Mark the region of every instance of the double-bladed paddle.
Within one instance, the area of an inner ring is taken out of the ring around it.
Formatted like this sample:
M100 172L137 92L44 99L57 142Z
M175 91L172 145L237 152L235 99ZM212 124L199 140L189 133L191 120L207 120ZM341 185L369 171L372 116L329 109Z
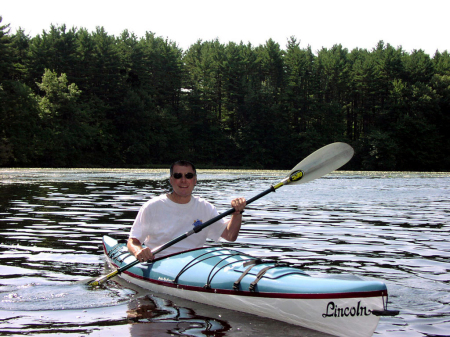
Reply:
M275 191L282 186L305 183L321 177L339 168L348 162L352 158L354 151L352 147L346 143L336 142L323 147L311 154L295 166L290 172L287 177L277 184L272 186L265 191L246 201L247 205L271 192ZM195 226L193 229L178 237L152 250L152 254L154 255L175 244L191 235L196 233L226 216L235 212L234 208L226 211L200 225ZM88 283L91 286L97 286L103 283L139 263L141 262L136 260L108 274Z

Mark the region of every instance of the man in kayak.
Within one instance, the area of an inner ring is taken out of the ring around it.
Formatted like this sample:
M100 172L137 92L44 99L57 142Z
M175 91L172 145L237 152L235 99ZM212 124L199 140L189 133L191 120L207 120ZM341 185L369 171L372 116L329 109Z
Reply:
M193 227L217 216L218 212L214 206L202 198L191 195L197 182L196 167L188 161L176 161L170 168L170 183L173 189L171 193L162 195L146 202L141 208L133 224L127 244L128 250L140 261L153 260L151 250L191 230ZM228 241L235 241L238 236L242 220L242 214L246 204L245 198L237 198L232 200L231 205L235 210L230 220L222 219L213 224L158 253L158 257L180 252L186 250L202 247L208 238L216 241L221 237Z

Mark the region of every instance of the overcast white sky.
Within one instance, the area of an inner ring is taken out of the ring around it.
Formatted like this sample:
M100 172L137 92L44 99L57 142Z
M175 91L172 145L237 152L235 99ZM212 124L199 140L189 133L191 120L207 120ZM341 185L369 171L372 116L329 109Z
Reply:
M184 51L198 40L208 41L217 38L226 45L229 41L249 43L255 46L261 45L271 38L278 42L284 50L289 36L295 36L303 49L309 45L315 53L323 47L330 48L335 44L341 44L350 50L357 47L372 50L380 39L396 47L400 46L409 53L414 49L422 49L432 57L437 49L442 52L450 49L449 24L450 0L306 0L192 0L188 1L174 0L132 0L124 1L108 0L0 0L0 14L3 18L2 25L10 23L13 34L19 26L32 37L49 29L51 24L58 25L64 24L68 27L85 28L92 32L98 26L103 26L110 35L118 35L126 29L140 37L147 31L176 42Z

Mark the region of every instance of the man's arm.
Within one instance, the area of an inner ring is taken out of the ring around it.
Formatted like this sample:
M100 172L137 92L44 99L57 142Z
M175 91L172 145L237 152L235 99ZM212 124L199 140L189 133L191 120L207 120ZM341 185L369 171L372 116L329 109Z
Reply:
M225 240L234 242L237 238L241 227L242 219L242 214L244 209L246 205L246 201L245 198L237 198L231 201L231 205L236 211L232 216L221 236Z
M153 256L151 252L150 248L146 247L147 248L143 248L142 245L138 239L134 238L129 238L127 242L127 247L130 253L134 255L136 259L142 262L153 260Z

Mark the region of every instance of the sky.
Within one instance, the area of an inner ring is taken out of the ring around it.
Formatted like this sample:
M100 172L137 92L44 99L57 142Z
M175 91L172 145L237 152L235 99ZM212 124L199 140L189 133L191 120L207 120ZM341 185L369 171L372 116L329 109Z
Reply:
M118 36L126 29L141 38L148 31L174 42L182 49L186 50L199 40L206 41L217 39L222 43L237 42L250 43L254 46L265 44L267 40L272 39L285 49L288 39L294 35L302 49L310 46L313 52L339 44L350 51L355 48L372 50L380 40L395 47L401 47L405 52L421 49L432 57L436 51L450 51L449 22L450 0L304 0L147 0L109 1L99 0L0 0L0 14L3 18L1 25L10 24L12 34L20 27L31 37L41 34L43 30L48 31L52 24L56 26L64 24L69 28L85 28L90 31L95 31L96 27L104 27L108 34Z

